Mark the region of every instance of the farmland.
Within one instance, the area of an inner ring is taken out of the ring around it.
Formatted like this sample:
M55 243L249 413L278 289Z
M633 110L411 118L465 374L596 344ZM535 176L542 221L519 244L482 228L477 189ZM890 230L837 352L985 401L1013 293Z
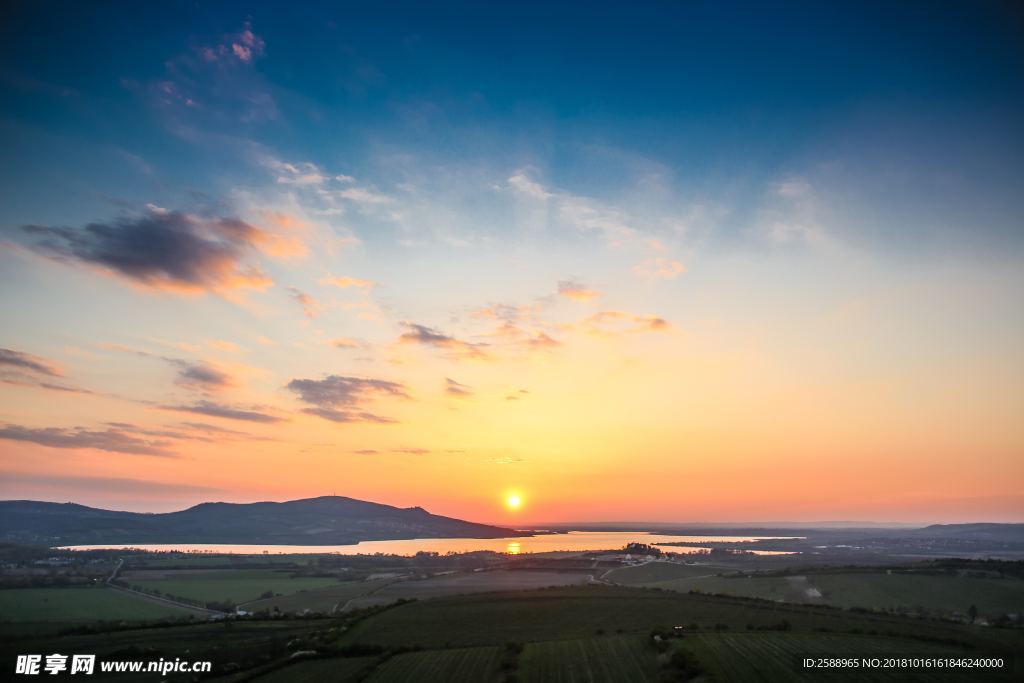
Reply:
M964 615L971 605L975 605L979 615L993 617L1004 614L1024 612L1024 579L878 571L838 572L815 572L782 576L754 574L730 577L693 575L695 566L650 563L616 570L606 575L606 579L628 585L641 585L682 592L695 591L789 602L833 605L846 608L854 607L910 611L951 615L956 612ZM667 579L657 578L673 574L678 575Z
M526 682L563 683L572 683L576 681L586 681L594 683L642 683L646 681L657 680L658 668L656 653L644 636L612 636L610 637L552 641L527 644L520 658L521 679Z
M415 683L426 680L441 681L448 683L485 683L499 680L499 671L501 648L495 647L478 647L440 650L400 654L390 659L380 666L368 680L372 683Z
M353 612L317 619L277 618L188 623L90 634L55 636L0 645L2 657L25 651L94 652L104 659L129 650L148 658L183 656L212 660L220 672L235 671L269 683L318 680L421 681L501 681L506 674L526 683L574 681L655 681L666 672L676 648L683 648L719 680L798 680L793 654L956 653L964 651L1010 653L1023 649L1020 630L970 627L960 624L880 614L863 614L817 606L793 605L638 588L589 585L440 597L364 612ZM660 654L651 631L672 634L661 643L673 649ZM318 652L317 658L291 661L293 652Z
M211 569L207 570L154 570L130 571L122 574L122 580L132 586L140 586L144 591L153 592L158 591L164 595L179 596L202 603L213 602L228 602L238 604L258 599L266 592L288 594L336 585L339 580L329 577L303 577L293 578L287 570L248 569L232 570Z
M0 633L52 632L98 621L147 620L187 617L194 612L132 595L104 586L88 587L7 589L0 591Z
M886 638L852 635L743 633L739 634L700 634L684 640L679 646L688 649L718 680L742 683L759 681L783 683L805 681L836 680L844 675L816 670L802 671L795 666L796 659L804 657L877 657L913 655L952 656L959 653L955 648ZM897 681L918 680L922 681L955 680L960 673L945 677L934 671L921 672L881 671L856 671L857 680Z
M602 578L608 581L625 585L639 585L665 581L710 576L725 572L734 571L734 569L726 566L709 564L684 564L673 562L657 561L614 569L606 573Z
M388 584L388 580L336 582L332 585L271 598L257 600L243 604L245 609L253 612L262 610L277 611L288 613L300 613L307 609L311 612L330 613L341 608L349 601L372 592Z
M253 679L258 683L302 683L329 680L342 682L357 680L360 676L374 667L378 661L378 657L354 657L350 658L326 658L301 660Z

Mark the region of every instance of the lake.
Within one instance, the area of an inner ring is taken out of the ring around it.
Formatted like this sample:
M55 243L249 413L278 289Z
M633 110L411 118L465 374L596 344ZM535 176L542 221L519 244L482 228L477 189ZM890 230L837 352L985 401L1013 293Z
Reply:
M563 534L539 534L529 537L483 539L422 539L367 541L350 545L312 545L158 544L98 545L65 546L71 550L119 549L133 548L161 552L175 551L197 553L250 554L389 554L409 556L418 552L459 553L478 551L506 552L512 554L564 551L585 551L622 549L630 541L654 545L678 542L732 542L779 539L784 537L724 536L694 536L655 534L647 532L592 532L574 531ZM710 548L690 547L662 548L670 552L690 554ZM786 554L775 551L753 551L763 555Z

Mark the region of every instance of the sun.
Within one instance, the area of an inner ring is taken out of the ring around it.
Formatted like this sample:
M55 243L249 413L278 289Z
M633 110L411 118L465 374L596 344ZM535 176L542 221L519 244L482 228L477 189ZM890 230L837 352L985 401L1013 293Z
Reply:
M506 506L511 510L515 510L521 507L523 501L521 495L517 493L511 493L506 496L505 502Z

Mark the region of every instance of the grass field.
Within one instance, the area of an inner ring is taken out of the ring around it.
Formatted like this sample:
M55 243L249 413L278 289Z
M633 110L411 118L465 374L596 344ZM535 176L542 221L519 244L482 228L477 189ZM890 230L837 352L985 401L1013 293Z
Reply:
M520 658L520 678L525 683L574 683L578 682L599 683L640 683L657 680L659 670L655 651L643 636L613 636L609 637L531 643L526 646Z
M356 657L348 658L314 659L297 662L255 678L254 683L318 683L324 681L343 683L360 680L364 673L375 666L377 662L377 657Z
M103 586L92 587L0 589L0 633L52 632L101 620L108 621L155 620L164 618L185 617L194 612L169 605L162 604Z
M371 683L418 683L422 681L443 681L447 683L485 683L498 681L501 652L501 647L478 647L407 653L392 657L375 670L368 680Z
M424 599L443 596L487 592L534 589L555 586L579 585L589 582L591 575L583 573L529 571L488 571L456 574L420 580L407 580L395 582L376 592L372 597L372 604L388 603L401 599ZM354 606L361 606L361 601L355 601Z
M340 609L350 600L367 594L387 584L387 580L337 582L329 586L272 598L258 600L244 604L247 611L257 611L265 609L273 611L275 607L281 612L290 613L299 613L307 609L313 612L328 614L335 610L336 605Z
M1024 581L1013 579L979 578L870 572L856 572L847 574L811 573L804 576L733 578L715 577L696 577L648 582L633 581L638 576L628 576L632 583L682 592L697 590L704 592L785 601L851 607L893 609L932 610L947 614L958 612L964 615L973 603L983 617L1024 612Z
M844 607L856 606L889 608L902 607L914 608L921 607L965 614L972 603L977 606L980 616L991 616L1009 613L1024 613L1024 580L904 574L869 573L846 574L812 574L807 578L822 591L825 602Z
M216 601L228 601L238 604L258 599L266 590L287 595L303 590L310 590L338 584L338 579L315 577L292 578L287 571L241 569L237 570L206 570L149 570L125 572L121 578L130 585L138 585L149 591L158 590L164 594L180 596L203 602Z
M717 680L741 683L751 682L780 683L844 679L863 681L954 680L965 675L963 671L944 677L936 671L857 670L852 674L799 669L796 660L805 657L883 657L887 655L926 654L952 656L959 652L952 647L896 639L851 635L808 634L743 633L739 634L699 634L685 638L680 645L691 652Z
M606 580L623 585L638 585L671 580L708 576L736 570L723 566L707 564L699 564L691 565L669 562L656 561L634 566L629 566L611 570L602 577Z
M517 592L448 597L410 603L386 611L353 627L344 637L346 642L402 646L419 645L427 647L499 645L512 641L530 642L591 637L600 629L609 634L645 632L654 627L696 624L706 630L723 623L733 630L774 626L785 620L794 631L811 631L819 627L835 631L862 630L912 635L927 634L938 637L1021 644L1024 634L1010 631L967 629L953 624L908 619L885 615L858 614L806 606L759 602L660 591L595 585Z

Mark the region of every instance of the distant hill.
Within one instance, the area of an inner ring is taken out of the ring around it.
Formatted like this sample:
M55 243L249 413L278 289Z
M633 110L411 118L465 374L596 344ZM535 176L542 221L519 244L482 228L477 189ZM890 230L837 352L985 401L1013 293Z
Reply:
M526 535L514 530L434 515L419 507L401 508L343 497L330 496L283 502L263 502L247 504L205 503L177 512L153 514L103 510L70 503L65 504L34 501L0 501L0 540L55 545L174 543L214 543L312 545L353 544L361 541L424 538L490 538Z
M1020 542L1024 541L1024 524L1000 523L968 523L964 524L940 524L932 525L913 531L914 535L931 538L951 538L993 541Z

